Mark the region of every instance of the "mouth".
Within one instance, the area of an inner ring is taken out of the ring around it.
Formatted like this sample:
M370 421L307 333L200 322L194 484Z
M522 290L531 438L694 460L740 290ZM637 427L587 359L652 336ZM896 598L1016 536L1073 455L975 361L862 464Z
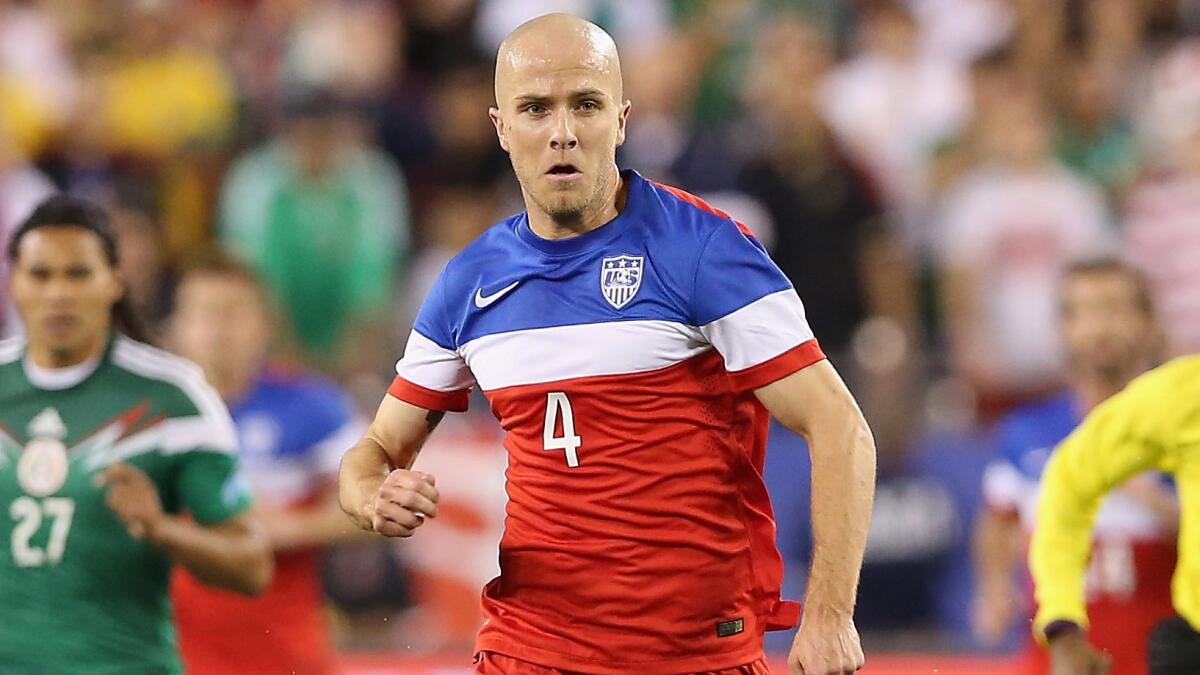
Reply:
M572 180L582 177L582 172L576 165L568 163L557 163L544 173L551 180L557 182L563 182Z
M47 329L54 333L59 333L68 331L75 327L78 322L77 316L66 314L57 314L44 317L43 324Z

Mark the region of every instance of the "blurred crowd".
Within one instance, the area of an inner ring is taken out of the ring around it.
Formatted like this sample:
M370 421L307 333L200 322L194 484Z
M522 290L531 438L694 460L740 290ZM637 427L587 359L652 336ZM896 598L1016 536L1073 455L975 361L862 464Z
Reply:
M882 644L967 647L968 541L983 466L989 458L988 425L999 413L1063 386L1056 297L1062 271L1073 260L1104 254L1126 256L1146 270L1173 354L1200 350L1200 70L1200 1L1186 0L94 0L0 0L0 242L42 197L57 189L92 198L110 209L122 238L124 272L139 309L163 335L180 268L201 251L219 248L244 260L267 282L278 314L276 354L336 378L369 414L388 383L417 306L443 263L489 224L522 208L517 185L489 121L494 51L506 32L539 13L562 10L593 20L615 36L633 109L619 164L698 194L755 230L796 286L817 336L864 406L880 448L881 489L864 579L862 624ZM503 509L503 453L485 404L445 424L421 458L456 510L411 546L347 545L327 557L324 575L348 645L432 650L470 645L478 588L493 572ZM785 554L802 573L808 544L804 452L780 431L769 467ZM0 311L0 334L20 331L11 309Z

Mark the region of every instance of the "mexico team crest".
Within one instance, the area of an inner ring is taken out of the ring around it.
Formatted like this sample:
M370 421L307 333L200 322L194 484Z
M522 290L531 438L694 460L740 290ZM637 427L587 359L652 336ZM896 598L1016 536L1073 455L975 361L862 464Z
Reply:
M621 255L616 257L604 258L602 262L600 285L602 293L607 302L618 310L629 303L639 290L643 275L643 268L644 258L640 256Z

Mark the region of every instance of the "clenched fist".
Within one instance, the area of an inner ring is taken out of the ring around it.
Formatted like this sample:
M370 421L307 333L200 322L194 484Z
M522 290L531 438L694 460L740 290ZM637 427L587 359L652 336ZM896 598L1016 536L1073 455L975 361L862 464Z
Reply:
M148 536L164 516L160 497L155 485L145 473L129 464L118 463L110 466L97 476L96 484L107 488L105 500L108 507L122 523L133 538L142 539Z
M384 536L407 538L429 518L436 517L439 496L433 476L425 473L399 469L390 472L373 499L366 505L364 514L369 520L374 531Z

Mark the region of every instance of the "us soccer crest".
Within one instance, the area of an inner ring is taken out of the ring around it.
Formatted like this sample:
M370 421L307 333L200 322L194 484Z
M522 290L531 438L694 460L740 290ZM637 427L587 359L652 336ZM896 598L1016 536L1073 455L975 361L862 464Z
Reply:
M631 301L640 288L643 276L644 260L643 256L620 255L615 257L603 258L602 265L600 283L602 293L607 302L616 309L620 309Z
M62 440L66 435L66 429L57 411L53 408L48 408L34 417L29 426L29 434L32 438L23 451L17 465L17 476L19 484L26 493L34 497L46 497L58 491L66 481L69 465L67 450Z

